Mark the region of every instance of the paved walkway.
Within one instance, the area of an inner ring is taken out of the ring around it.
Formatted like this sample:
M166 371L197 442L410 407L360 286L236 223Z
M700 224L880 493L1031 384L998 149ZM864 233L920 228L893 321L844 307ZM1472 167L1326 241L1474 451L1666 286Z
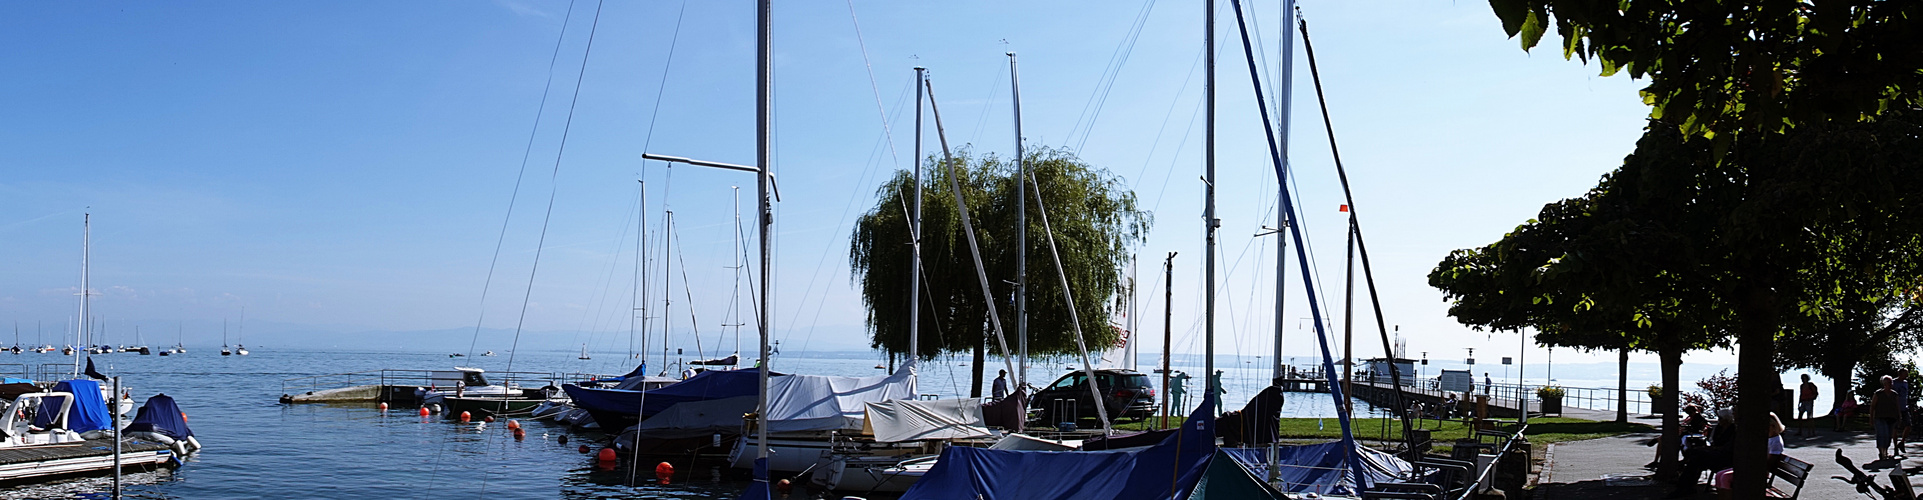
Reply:
M1619 500L1674 498L1711 499L1716 497L1709 492L1673 497L1674 487L1645 480L1653 473L1641 467L1653 459L1656 434L1631 434L1607 438L1552 444L1546 450L1533 499L1578 500L1600 499ZM1909 459L1877 461L1873 434L1820 431L1800 436L1793 430L1786 437L1786 454L1814 465L1799 497L1806 499L1836 499L1865 498L1844 482L1830 477L1849 475L1835 460L1836 450L1841 450L1867 473L1877 474L1879 484L1887 485L1887 470L1900 464L1911 473L1913 485L1919 482L1919 469L1923 469L1923 445L1911 445Z

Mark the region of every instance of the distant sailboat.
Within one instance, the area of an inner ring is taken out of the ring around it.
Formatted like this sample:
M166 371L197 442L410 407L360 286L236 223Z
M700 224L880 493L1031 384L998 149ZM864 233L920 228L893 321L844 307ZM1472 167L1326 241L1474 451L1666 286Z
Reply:
M177 354L181 354L186 352L184 348L184 325L177 325L177 344L170 351Z
M583 360L587 360L591 359L587 351L585 344L583 345L581 353L577 359Z
M250 353L244 346L242 342L244 335L245 307L243 306L241 313L240 323L236 333L236 347L235 354L242 356L246 356Z
M220 354L223 356L229 356L233 354L227 342L227 324L226 320L223 320L223 345Z

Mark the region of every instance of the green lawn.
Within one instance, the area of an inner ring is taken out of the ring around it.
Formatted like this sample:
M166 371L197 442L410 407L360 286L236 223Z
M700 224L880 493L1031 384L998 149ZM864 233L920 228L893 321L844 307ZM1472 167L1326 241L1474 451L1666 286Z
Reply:
M1525 435L1535 445L1590 439L1635 432L1652 432L1654 428L1645 424L1590 421L1581 419L1553 417L1531 419ZM1318 440L1340 438L1340 429L1337 419L1287 418L1280 421L1281 436L1286 439ZM1358 439L1381 440L1399 440L1401 425L1398 419L1366 418L1353 421L1354 434ZM1457 439L1469 437L1473 434L1465 423L1457 421L1420 420L1417 428L1431 430L1431 438L1441 447ZM1150 424L1159 423L1159 418L1141 422L1131 422L1118 425L1117 429L1138 430L1150 429ZM1182 419L1178 417L1170 417L1170 425L1179 425Z

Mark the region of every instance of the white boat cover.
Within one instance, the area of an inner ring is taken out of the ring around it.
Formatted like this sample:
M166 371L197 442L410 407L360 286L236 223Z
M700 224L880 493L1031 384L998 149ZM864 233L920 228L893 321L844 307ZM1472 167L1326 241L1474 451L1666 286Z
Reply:
M891 375L866 377L787 375L769 377L769 430L776 432L835 430L859 430L863 428L866 403L915 398L914 362L908 362Z
M1022 434L1016 433L1007 435L988 448L990 449L1024 451L1072 451L1081 447L1081 440L1046 440Z
M877 442L896 442L935 439L957 439L987 437L991 435L985 426L980 400L971 398L927 401L899 400L867 403L864 433L873 435Z

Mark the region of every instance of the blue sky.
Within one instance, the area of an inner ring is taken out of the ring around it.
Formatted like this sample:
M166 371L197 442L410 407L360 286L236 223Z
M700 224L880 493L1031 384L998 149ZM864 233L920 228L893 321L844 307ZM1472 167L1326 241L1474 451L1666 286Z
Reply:
M664 206L675 211L679 237L674 294L676 345L692 348L691 320L712 352L732 295L732 185L752 207L752 176L640 161L642 151L746 164L753 158L753 2L605 2L576 1L485 2L8 4L0 19L0 216L0 320L42 323L49 335L76 313L81 213L92 212L94 305L113 338L185 325L188 344L215 342L221 319L246 319L261 344L330 345L344 335L417 332L407 343L465 345L477 321L490 331L481 348L503 350L520 313L550 191L555 197L525 319L529 348L625 350L637 179L647 178L650 229L659 229ZM952 142L1003 155L1013 150L1006 56L1019 52L1027 143L1076 149L1084 159L1125 178L1156 217L1140 273L1143 315L1160 319L1160 256L1177 250L1175 349L1200 351L1201 4L1194 2L843 2L778 2L775 11L778 214L775 331L788 349L861 349L865 344L861 305L848 277L846 249L850 221L871 206L878 178L912 160L912 66L929 66ZM1400 326L1413 353L1460 358L1464 346L1515 352L1515 335L1473 332L1456 324L1424 276L1450 249L1489 244L1553 200L1579 195L1631 150L1648 112L1627 77L1606 78L1550 49L1525 54L1481 2L1304 1L1333 117L1391 323ZM1275 184L1231 14L1222 4L1218 160L1223 245L1219 350L1266 353L1272 324L1274 240L1251 238L1272 216ZM1340 196L1304 58L1297 56L1291 161L1326 298L1339 302L1342 252ZM1252 4L1268 73L1278 61L1277 3ZM480 297L524 155L529 158L485 304ZM1092 99L1139 17L1144 22L1104 99ZM1290 355L1308 355L1303 320L1288 321ZM1292 291L1288 317L1308 316L1300 291ZM1149 351L1159 350L1160 325L1143 329Z

